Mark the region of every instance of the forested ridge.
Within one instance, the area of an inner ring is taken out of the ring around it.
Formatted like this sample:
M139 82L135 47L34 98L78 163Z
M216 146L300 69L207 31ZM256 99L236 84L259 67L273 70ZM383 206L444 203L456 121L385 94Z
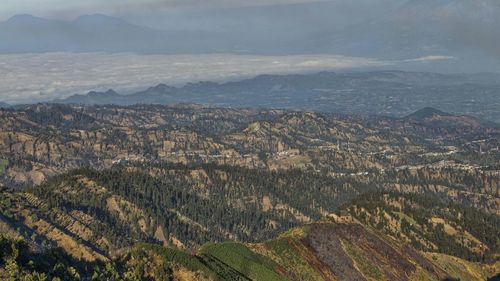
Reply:
M500 219L497 215L484 213L477 210L449 200L444 201L435 196L427 195L415 195L403 194L396 192L379 191L363 194L341 208L362 222L398 239L408 242L417 249L425 251L436 251L474 261L492 262L500 260Z
M78 239L83 239L93 251L104 253L141 242L160 244L189 249L195 249L207 242L231 240L245 242L258 242L273 238L290 228L315 221L344 209L363 222L398 237L402 237L418 249L441 252L476 261L492 261L497 258L499 221L497 215L483 212L440 193L429 193L425 196L407 192L387 191L388 175L373 178L347 177L335 177L299 170L280 170L276 171L210 164L194 164L190 165L166 163L150 164L131 162L116 165L109 169L99 170L81 168L52 178L44 184L20 193L7 193L3 195L4 205L1 209L5 218L10 219L12 223L25 221L27 216L46 220L64 229L71 225L67 220L80 222L92 235L82 234L83 230L75 230L71 235ZM431 184L425 177L402 173L397 176L399 183L409 182ZM441 219L454 227L453 233L468 232L466 236L455 237L439 232ZM408 228L407 221L409 216L420 225ZM21 209L23 205L29 206L30 215ZM15 205L20 205L16 211Z
M271 280L440 280L449 277L462 280L484 280L499 273L499 251L500 221L498 147L500 130L473 118L428 110L407 118L366 117L280 110L208 108L192 105L170 107L141 105L128 107L110 106L83 107L66 105L33 105L25 108L2 110L0 116L0 227L5 247L16 251L7 251L0 266L0 276L6 278L14 274L47 280L71 278L102 280L253 280L262 275ZM62 264L54 263L54 255L61 255Z
M125 237L131 237L152 236L158 227L190 246L202 244L209 241L224 241L228 239L247 242L269 239L291 227L318 219L354 197L361 192L373 188L368 185L350 180L337 179L303 172L298 170L280 171L255 170L238 167L211 165L190 166L164 163L151 167L129 167L120 165L108 170L98 171L86 168L79 169L67 174L57 176L46 183L30 191L48 205L49 208L56 208L68 213L79 211L92 215L96 220L113 227L107 228L121 245L126 244ZM127 229L120 227L123 221L118 220L110 206L110 198L118 201L122 199L129 204L130 216L127 220L132 226L137 226L142 218L148 231L133 231L134 227Z

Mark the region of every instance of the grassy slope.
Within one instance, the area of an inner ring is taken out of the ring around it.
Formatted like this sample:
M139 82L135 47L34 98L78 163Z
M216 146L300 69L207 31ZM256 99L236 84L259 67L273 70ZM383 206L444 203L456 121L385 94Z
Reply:
M3 173L9 162L7 161L9 160L4 159L0 159L0 173Z
M291 229L278 237L263 243L255 244L227 243L207 244L195 255L183 251L146 244L139 244L131 251L151 259L151 264L159 268L170 268L174 270L174 275L180 271L187 279L198 280L288 280L353 280L340 278L338 274L349 273L346 278L361 276L371 280L394 280L393 277L408 276L412 280L440 280L446 277L460 278L462 280L482 280L500 273L500 263L490 266L486 266L449 256L438 254L422 254L374 229L351 223L340 223L322 222ZM7 194L3 194L2 206L12 205L11 210L15 210L19 203L30 201L30 208L20 208L27 212L39 203L31 197L23 198L21 193L9 200ZM65 238L73 243L80 245L79 250L87 248L77 237L71 237L71 233L67 231ZM53 240L54 236L38 227L36 238ZM125 264L142 259L132 258L129 251L129 255L121 256ZM26 213L24 223L37 221L31 213ZM154 270L135 264L146 272ZM21 214L20 209L14 215ZM328 247L333 247L335 251L331 251ZM71 223L74 229L76 223ZM31 236L28 231L27 239ZM330 243L337 241L335 245Z
M253 280L287 280L278 274L275 270L277 268L277 264L269 258L253 252L243 244L229 242L227 243L214 244L212 243L204 245L200 251L200 255L205 259L211 262L215 262L224 264L232 268L243 275Z
M349 257L356 271L369 280L393 280L393 276L408 276L410 280L441 280L445 278L457 278L461 280L484 280L500 272L500 263L489 265L483 265L447 255L430 253L421 253L411 250L398 242L378 233L376 230L364 228L362 230L355 228L353 233L344 230L351 228L348 224L339 226L339 231L335 230L335 224L326 223L326 229L332 228L332 235L340 236L343 252ZM320 280L343 279L336 274L350 267L339 268L337 263L334 267L325 265L317 251L311 247L310 232L310 226L297 228L276 239L252 246L251 249L274 260L284 270L283 274L293 280ZM396 255L398 260L402 263L394 267L394 261L389 258ZM370 244L374 241L382 245ZM357 240L360 236L362 240Z
M412 280L442 280L447 277L463 280L483 280L500 273L500 262L493 265L483 265L466 261L455 257L432 253L419 253L406 246L371 229L353 223L339 224L324 222L295 228L272 240L257 244L244 244L231 242L206 244L195 254L189 254L184 251L148 244L138 244L131 249L117 255L116 264L124 271L139 272L140 276L148 276L154 280L161 280L160 277L169 274L179 280L361 280L352 278L359 275L369 280L398 280L405 276ZM331 241L340 241L336 249L331 248ZM348 263L337 262L343 260ZM329 258L333 258L333 264Z
M500 256L498 249L500 240L496 239L500 234L498 226L500 222L496 216L483 213L476 210L449 203L445 203L432 198L427 198L422 196L401 194L373 194L361 195L355 202L344 207L352 215L367 225L377 228L378 231L393 237L398 240L411 243L414 248L430 252L438 252L463 258L472 261L496 261Z
M424 254L438 266L447 272L452 278L460 280L486 280L491 277L495 275L500 273L500 262L490 265L483 265L476 263L471 262L455 257L443 254L435 253L428 253Z

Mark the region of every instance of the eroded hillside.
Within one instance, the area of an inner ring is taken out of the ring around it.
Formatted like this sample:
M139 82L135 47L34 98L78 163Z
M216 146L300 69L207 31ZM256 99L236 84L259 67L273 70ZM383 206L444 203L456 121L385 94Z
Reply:
M296 169L313 171L334 177L352 177L359 181L372 182L383 177L387 188L411 192L428 192L443 193L491 212L498 211L500 144L500 132L497 126L471 117L450 115L438 111L426 109L403 119L352 116L273 110L207 108L198 106L144 106L122 107L112 106L84 107L61 105L34 105L18 110L2 110L0 114L0 184L11 187L40 184L52 176L78 168L90 166L99 169L109 168L120 162L164 162L188 164L211 163L242 167L275 170Z
M274 239L259 244L244 244L232 242L207 244L190 254L177 249L141 243L115 254L111 261L84 261L76 262L59 250L50 252L34 252L24 240L0 237L0 246L3 250L0 257L5 266L0 265L0 277L8 277L38 278L42 280L49 278L62 278L66 280L78 280L92 276L92 280L168 280L230 280L451 280L486 280L495 276L500 270L498 263L487 265L469 262L458 258L436 253L418 251L378 232L355 222L352 217L336 217L331 219L292 229ZM31 263L26 261L27 256L31 257Z
M466 116L455 116L432 109L425 109L402 119L354 116L273 110L209 108L191 105L179 106L85 107L61 105L36 105L0 111L0 230L10 236L22 237L31 251L43 255L57 248L61 255L82 262L77 269L82 275L93 275L92 267L99 266L96 280L108 280L109 276L134 277L144 280L160 280L158 276L169 276L176 280L439 280L451 277L463 280L483 280L498 274L499 247L500 181L500 131L496 125ZM23 270L38 270L42 267L22 265Z

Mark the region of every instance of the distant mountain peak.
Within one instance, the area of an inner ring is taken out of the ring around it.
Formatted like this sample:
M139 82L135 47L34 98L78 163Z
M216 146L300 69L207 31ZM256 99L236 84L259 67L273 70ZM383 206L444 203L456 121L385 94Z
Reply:
M88 14L86 15L82 15L75 19L75 21L94 20L106 20L123 21L124 23L124 20L110 16L103 14Z
M427 118L431 118L435 116L452 116L452 114L447 113L432 107L425 107L407 116L406 118L413 119L417 119L422 120Z
M83 15L74 20L74 23L81 24L103 25L111 25L109 24L118 25L132 25L126 21L119 18L114 17L102 14L89 14L87 15Z
M148 92L152 91L153 92L164 92L169 91L177 89L176 88L162 83L155 86L151 87L147 89Z
M99 13L95 13L93 14L85 14L78 17L77 20L79 19L92 18L99 18L110 19L114 19L114 17Z
M105 93L105 94L112 95L119 95L117 92L112 89L108 89Z
M431 126L436 127L479 127L484 126L493 127L497 127L496 123L482 120L482 119L467 115L458 115L447 113L437 109L430 107L425 107L405 117L406 120L409 120L426 123Z
M101 92L93 91L89 92L87 95L91 97L102 96L119 96L119 94L115 91L111 89L110 89L105 92Z
M44 19L39 17L34 16L30 14L19 14L13 16L6 21L8 23L31 23L33 22L48 21Z

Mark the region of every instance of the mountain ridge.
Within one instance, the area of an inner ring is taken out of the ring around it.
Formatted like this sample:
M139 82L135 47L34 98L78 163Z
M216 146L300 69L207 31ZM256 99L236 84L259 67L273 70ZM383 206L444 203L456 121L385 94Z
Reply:
M160 84L131 94L123 95L92 92L86 95L75 95L53 102L58 103L95 105L104 104L130 105L139 104L168 104L191 103L220 106L252 107L268 107L329 112L372 114L403 117L425 107L433 106L462 115L473 115L482 119L499 122L495 107L500 105L495 92L500 89L500 75L443 74L420 72L385 71L347 73L323 72L311 74L261 75L241 80L221 83L205 81L190 83L177 87ZM470 103L469 91L483 87L482 98L477 97L478 103ZM440 91L441 95L431 95L431 91ZM488 116L481 114L487 107ZM467 110L462 104L467 104Z
M51 277L67 272L109 280L120 274L137 274L135 280L168 276L182 280L242 280L254 279L284 280L440 280L448 277L463 280L485 280L499 273L499 247L498 162L499 128L466 126L437 127L426 120L419 122L398 118L319 113L304 111L149 105L123 106L84 106L57 104L37 104L0 111L0 233L13 233L31 245L0 238L0 280L13 270L39 271ZM19 245L20 251L9 251ZM436 110L427 110L432 117ZM264 76L261 81L274 80Z
M46 219L45 224L37 224L42 229L53 224L54 230L62 232L52 246L45 246L33 254L27 244L36 245L37 241L50 241L52 233L28 235L11 228L4 216L0 216L0 228L6 233L0 236L0 247L11 246L11 250L19 247L19 251L10 252L6 250L0 257L12 263L12 258L19 267L17 274L33 274L37 272L60 278L71 272L77 272L83 277L92 275L94 280L109 280L108 274L115 272L112 277L131 276L134 271L135 280L160 280L168 272L180 280L344 280L448 280L452 279L469 280L494 280L500 270L500 263L474 263L455 257L433 252L419 251L407 244L397 240L374 227L362 223L349 215L331 215L319 221L292 228L276 237L259 243L224 242L220 243L208 243L191 252L171 246L161 246L155 243L139 242L101 256L97 254L78 256L86 251L92 251L85 239L85 230L78 220L90 220L82 214L73 213L73 218L77 219L68 230L74 237L66 235L63 225L55 223L42 214L31 216L33 223L37 223L40 216ZM34 204L39 204L39 199L30 195L12 195L7 193L0 196L0 200L5 200L4 196L10 196L16 202L15 196L24 196ZM46 266L57 260L59 264L59 271L48 271L54 265ZM11 268L3 269L0 263L0 278L6 273L11 274ZM71 218L57 213L51 216L63 221ZM22 257L27 255L31 257L30 267L17 253ZM33 205L30 209L46 208L42 205ZM0 206L0 214L9 213ZM38 236L36 242L29 239ZM58 212L54 207L50 212ZM150 271L145 264L154 269ZM163 273L164 268L170 269ZM81 260L77 264L74 260ZM68 267L67 271L62 269Z
M442 111L434 108L432 107L425 107L405 117L407 119L414 119L422 121L428 118L431 118L435 116L451 116L451 114Z

